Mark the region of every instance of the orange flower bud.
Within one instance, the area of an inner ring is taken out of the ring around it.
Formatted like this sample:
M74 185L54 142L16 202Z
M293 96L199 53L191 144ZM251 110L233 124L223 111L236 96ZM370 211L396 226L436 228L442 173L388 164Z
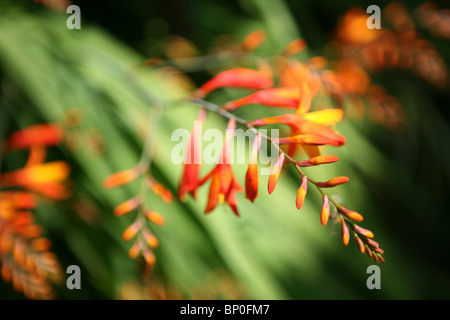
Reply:
M327 60L325 57L319 56L315 56L317 57L313 57L308 60L308 65L314 69L321 69L327 66Z
M115 173L107 177L103 182L103 186L108 189L111 188L124 185L133 181L139 177L143 172L143 170L139 167L141 166L138 166L131 169L126 170Z
M173 202L173 197L171 192L167 189L160 183L150 176L147 180L148 187L154 192L154 193L162 198L164 202L169 203Z
M330 213L330 209L329 200L327 196L325 196L327 195L323 196L323 204L321 212L321 222L324 227L327 223L329 218Z
M373 250L374 251L380 254L384 254L384 250L378 247Z
M339 176L341 177L336 177L329 180L325 182L319 182L316 184L320 187L325 188L334 187L345 183L349 181L349 178L345 176Z
M15 218L12 223L13 223L14 227L19 227L31 225L33 222L33 214L29 211L21 211L20 213L15 216Z
M385 263L385 259L384 258L381 254L377 253L378 258L384 263Z
M339 157L331 155L325 155L321 156L318 156L310 159L309 161L314 165L324 164L333 163L339 160Z
M65 185L58 183L47 183L45 184L33 184L28 186L28 189L30 189L40 193L41 194L52 199L59 200L67 199L71 194L71 191L67 189Z
M360 252L363 253L365 252L365 247L364 243L357 234L356 236L355 234L355 239L356 241Z
M372 258L373 254L371 248L370 250L369 246L366 245L366 249L367 255L370 257L368 258Z
M364 236L369 238L373 238L374 236L374 235L371 231L361 227L355 224L354 226L353 224L354 231Z
M145 261L150 265L154 265L156 261L156 258L152 251L147 247L142 251Z
M260 145L261 139L259 134L257 134L253 143L252 149L252 153L250 159L250 161L246 175L245 182L246 194L246 198L253 202L256 197L258 193L258 184L259 180L257 162L257 158Z
M47 251L50 249L51 245L51 243L49 239L43 238L37 238L39 239L34 239L31 244L34 250L39 251Z
M295 40L294 40L287 45L283 52L284 55L291 56L295 55L305 49L307 45L305 40L301 39L297 39Z
M185 201L187 191L195 200L196 194L196 188L198 187L198 183L197 179L200 172L201 166L201 131L203 124L203 122L206 117L206 110L202 109L199 114L190 135L186 148L186 155L184 163L184 167L181 181L179 186L178 193L178 197L183 201Z
M24 265L26 258L26 253L24 244L20 241L16 241L14 244L13 251L13 257L15 262L20 266L24 266Z
M342 206L338 206L337 209L347 217L353 220L361 222L362 220L363 222L363 216L360 214L354 211L348 209Z
M298 161L295 163L301 167L306 167L318 165L322 164L326 164L333 163L339 160L339 157L331 155L326 155L322 156L317 156L307 160L302 161Z
M268 186L268 191L270 195L274 190L276 186L278 179L280 175L281 171L284 161L284 153L280 153L277 163L275 164L269 177Z
M141 203L141 199L138 197L133 197L118 205L114 210L114 214L117 216L121 216L130 212L136 209Z
M368 256L370 257L368 258L372 258L373 254L371 249L366 245L365 248L366 246L366 251Z
M296 205L298 209L302 209L301 208L303 205L307 192L307 185L308 181L306 176L303 176L301 185L297 192L296 201Z
M345 220L343 219L341 219L342 235L342 240L345 246L347 246L349 242L350 236L349 229Z
M6 143L7 147L11 150L20 149L26 149L32 146L52 146L57 145L61 142L63 135L63 131L58 125L54 124L37 124L15 132L10 136L6 139Z
M152 210L145 210L144 214L148 220L156 224L161 226L165 224L165 220L163 216L157 212Z
M142 233L143 235L145 240L150 247L155 248L159 245L159 241L158 240L148 229L144 229Z
M124 232L122 236L122 237L124 241L128 241L132 239L140 230L142 226L142 222L139 220L137 220L131 224Z
M8 233L4 232L0 233L0 254L2 254L10 250L14 243L14 239L12 235Z
M13 273L11 266L7 262L3 262L2 264L1 275L2 279L6 282L8 283L12 281Z
M262 44L266 39L266 33L262 30L256 30L247 35L242 42L241 46L245 51L250 52L254 50Z
M378 263L379 261L378 256L374 251L372 255L372 256L375 262Z
M33 225L27 225L17 231L24 237L28 239L29 239L41 236L41 235L43 232L42 227L38 225Z
M379 246L379 244L375 241L371 239L368 238L367 241L367 243L371 246L375 248L378 248Z
M140 249L139 240L137 240L132 246L129 251L128 254L131 258L136 258L138 255L140 251Z

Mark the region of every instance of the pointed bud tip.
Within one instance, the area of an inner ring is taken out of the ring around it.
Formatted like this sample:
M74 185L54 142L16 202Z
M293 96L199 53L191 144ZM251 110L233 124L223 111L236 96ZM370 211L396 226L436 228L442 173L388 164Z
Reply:
M327 223L329 218L330 213L330 209L328 197L327 196L323 196L323 204L321 212L321 223L324 227Z

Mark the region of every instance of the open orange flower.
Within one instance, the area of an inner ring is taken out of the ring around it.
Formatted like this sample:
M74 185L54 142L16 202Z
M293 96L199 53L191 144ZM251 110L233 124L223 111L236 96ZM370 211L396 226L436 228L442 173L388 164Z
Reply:
M10 135L3 143L3 147L10 151L30 148L29 156L25 167L13 171L0 174L0 185L5 188L15 187L19 187L37 192L50 198L58 200L66 198L70 195L64 184L70 172L70 165L63 161L55 161L45 163L46 151L45 147L59 144L64 136L62 130L57 124L38 124L17 131Z
M327 126L337 124L343 116L342 110L338 109L328 109L307 113L307 108L306 110L299 113L292 114L288 114L255 120L249 122L252 126L257 127L272 124L284 124L290 126L291 132L289 137L280 139L279 143L290 143L296 146L296 144L311 145L307 147L303 146L311 157L316 157L320 155L317 145L322 145L326 144L334 146L343 146L347 139ZM289 155L292 156L295 152L295 148L289 148Z
M211 179L208 201L205 211L207 213L213 211L219 202L226 202L237 216L239 216L237 204L236 192L242 192L243 188L239 184L233 173L231 165L228 158L230 146L234 131L236 127L236 123L234 119L231 119L228 124L223 148L220 160L216 167L198 182L197 186L204 184L207 180Z
M12 282L16 291L21 291L29 298L49 299L53 297L53 292L50 282L62 278L61 269L55 255L49 251L51 244L49 239L42 237L42 227L35 222L34 215L31 210L37 207L39 198L34 193L38 193L54 199L61 199L67 197L68 193L64 184L70 172L70 166L64 161L45 162L47 146L54 146L61 142L63 135L62 129L57 124L38 124L14 132L0 144L0 153L7 153L17 150L29 149L28 158L23 168L18 169L0 174L0 257L1 277L6 282ZM2 191L3 188L15 188L10 190Z

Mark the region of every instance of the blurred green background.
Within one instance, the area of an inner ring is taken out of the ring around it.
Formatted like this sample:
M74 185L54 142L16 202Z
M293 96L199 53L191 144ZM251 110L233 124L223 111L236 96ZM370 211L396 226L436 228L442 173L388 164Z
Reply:
M253 204L238 194L240 217L236 218L224 204L209 215L204 216L208 187L201 188L197 201L165 203L148 191L146 201L150 207L164 215L167 225L151 227L160 242L154 274L150 280L143 280L142 263L127 256L130 245L120 238L134 216L113 217L113 208L139 191L139 185L134 183L122 188L104 190L102 181L113 172L133 167L139 160L143 144L142 131L150 127L156 141L152 170L155 177L176 195L182 167L167 160L175 143L170 139L172 131L178 128L191 129L198 111L195 107L181 104L164 110L151 109L160 120L154 124L147 116L154 98L171 105L181 92L174 82L161 81L160 75L152 66L140 67L147 58L164 56L164 45L170 35L179 35L190 40L204 55L220 36L230 35L239 41L252 30L265 29L270 37L263 49L271 53L279 52L290 41L302 36L309 44L308 56L322 55L339 18L352 6L367 7L370 2L342 1L337 2L252 0L230 1L181 0L112 2L72 1L81 8L82 30L67 30L65 21L69 15L30 1L3 1L0 6L0 140L19 128L42 122L61 122L74 107L81 120L80 125L69 130L73 144L51 149L50 159L64 159L72 166L71 181L75 193L66 201L41 204L35 213L64 269L74 263L82 269L82 290L68 290L63 283L55 286L57 299L115 299L139 297L143 288L165 291L186 299L204 298L222 299L448 299L450 283L448 190L450 170L449 90L436 88L407 71L390 70L373 75L373 82L380 84L401 103L406 115L405 125L395 131L367 120L344 119L337 127L347 139L347 146L329 150L342 159L334 165L310 169L311 175L318 180L343 175L350 177L350 182L331 191L347 206L362 213L365 219L362 225L372 230L385 252L386 263L381 265L381 290L366 289L367 267L375 262L358 251L352 238L348 247L341 245L339 225L321 226L319 220L321 201L318 193L311 187L304 207L299 212L295 207L295 195L300 182L295 172L281 178L274 193L269 196L265 190L267 177L260 177L260 195ZM446 62L450 63L449 40L435 38L424 30L420 30L435 46ZM25 162L25 153L3 159L2 172L15 169ZM0 299L22 299L23 295L14 291L10 284L0 282ZM194 71L188 74L198 86L211 77L210 69ZM205 127L225 129L227 121L211 113ZM231 100L238 92L223 91L210 97L216 101ZM242 186L246 166L233 168ZM421 1L410 1L405 5L412 11ZM240 117L255 117L254 113L239 110ZM389 2L379 2L381 8Z

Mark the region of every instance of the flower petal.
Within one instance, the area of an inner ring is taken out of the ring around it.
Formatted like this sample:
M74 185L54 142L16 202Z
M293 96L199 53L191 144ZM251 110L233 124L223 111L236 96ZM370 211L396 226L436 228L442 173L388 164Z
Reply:
M312 95L310 87L305 83L303 83L301 87L302 89L301 99L300 99L297 110L297 114L302 115L307 114L311 107Z
M343 111L340 109L326 109L324 110L323 110L311 112L304 114L304 118L311 121L324 125L329 126L337 124L342 118L343 116Z
M326 126L316 122L303 119L304 120L297 124L299 128L300 133L318 135L327 138L331 141L330 145L337 146L341 146L345 144L346 138L341 135L337 133L333 130Z
M224 71L218 74L199 88L195 94L196 97L201 98L205 97L209 93L219 88L226 87L244 88L253 89L263 89L271 87L273 83L271 75L270 75L265 72L251 69L243 68L237 68Z
M2 201L6 201L10 202L13 206L14 208L21 209L31 209L36 207L37 203L35 195L29 192L19 191L6 191L4 192L0 192L0 202Z
M0 184L4 187L21 186L25 187L34 184L43 184L61 182L68 177L70 171L70 167L65 161L56 161L47 163L33 165L7 173L0 174Z
M21 149L25 149L29 148L33 146L52 146L60 144L63 137L63 130L59 125L55 124L37 124L15 132L6 139L6 144L9 150Z
M301 134L299 135L277 139L273 139L273 141L278 143L279 144L296 144L311 145L315 146L319 145L323 145L332 143L332 141L324 137L308 134Z
M220 189L221 185L220 177L220 173L217 172L212 175L212 179L210 187L207 205L204 213L208 213L212 211L216 207L219 200Z
M252 104L260 104L275 107L281 107L286 108L297 109L299 103L300 93L300 89L297 87L282 87L280 88L274 88L261 90L257 91L250 95L234 101L228 103L223 106L223 108L229 111L233 111L237 109L242 106Z

